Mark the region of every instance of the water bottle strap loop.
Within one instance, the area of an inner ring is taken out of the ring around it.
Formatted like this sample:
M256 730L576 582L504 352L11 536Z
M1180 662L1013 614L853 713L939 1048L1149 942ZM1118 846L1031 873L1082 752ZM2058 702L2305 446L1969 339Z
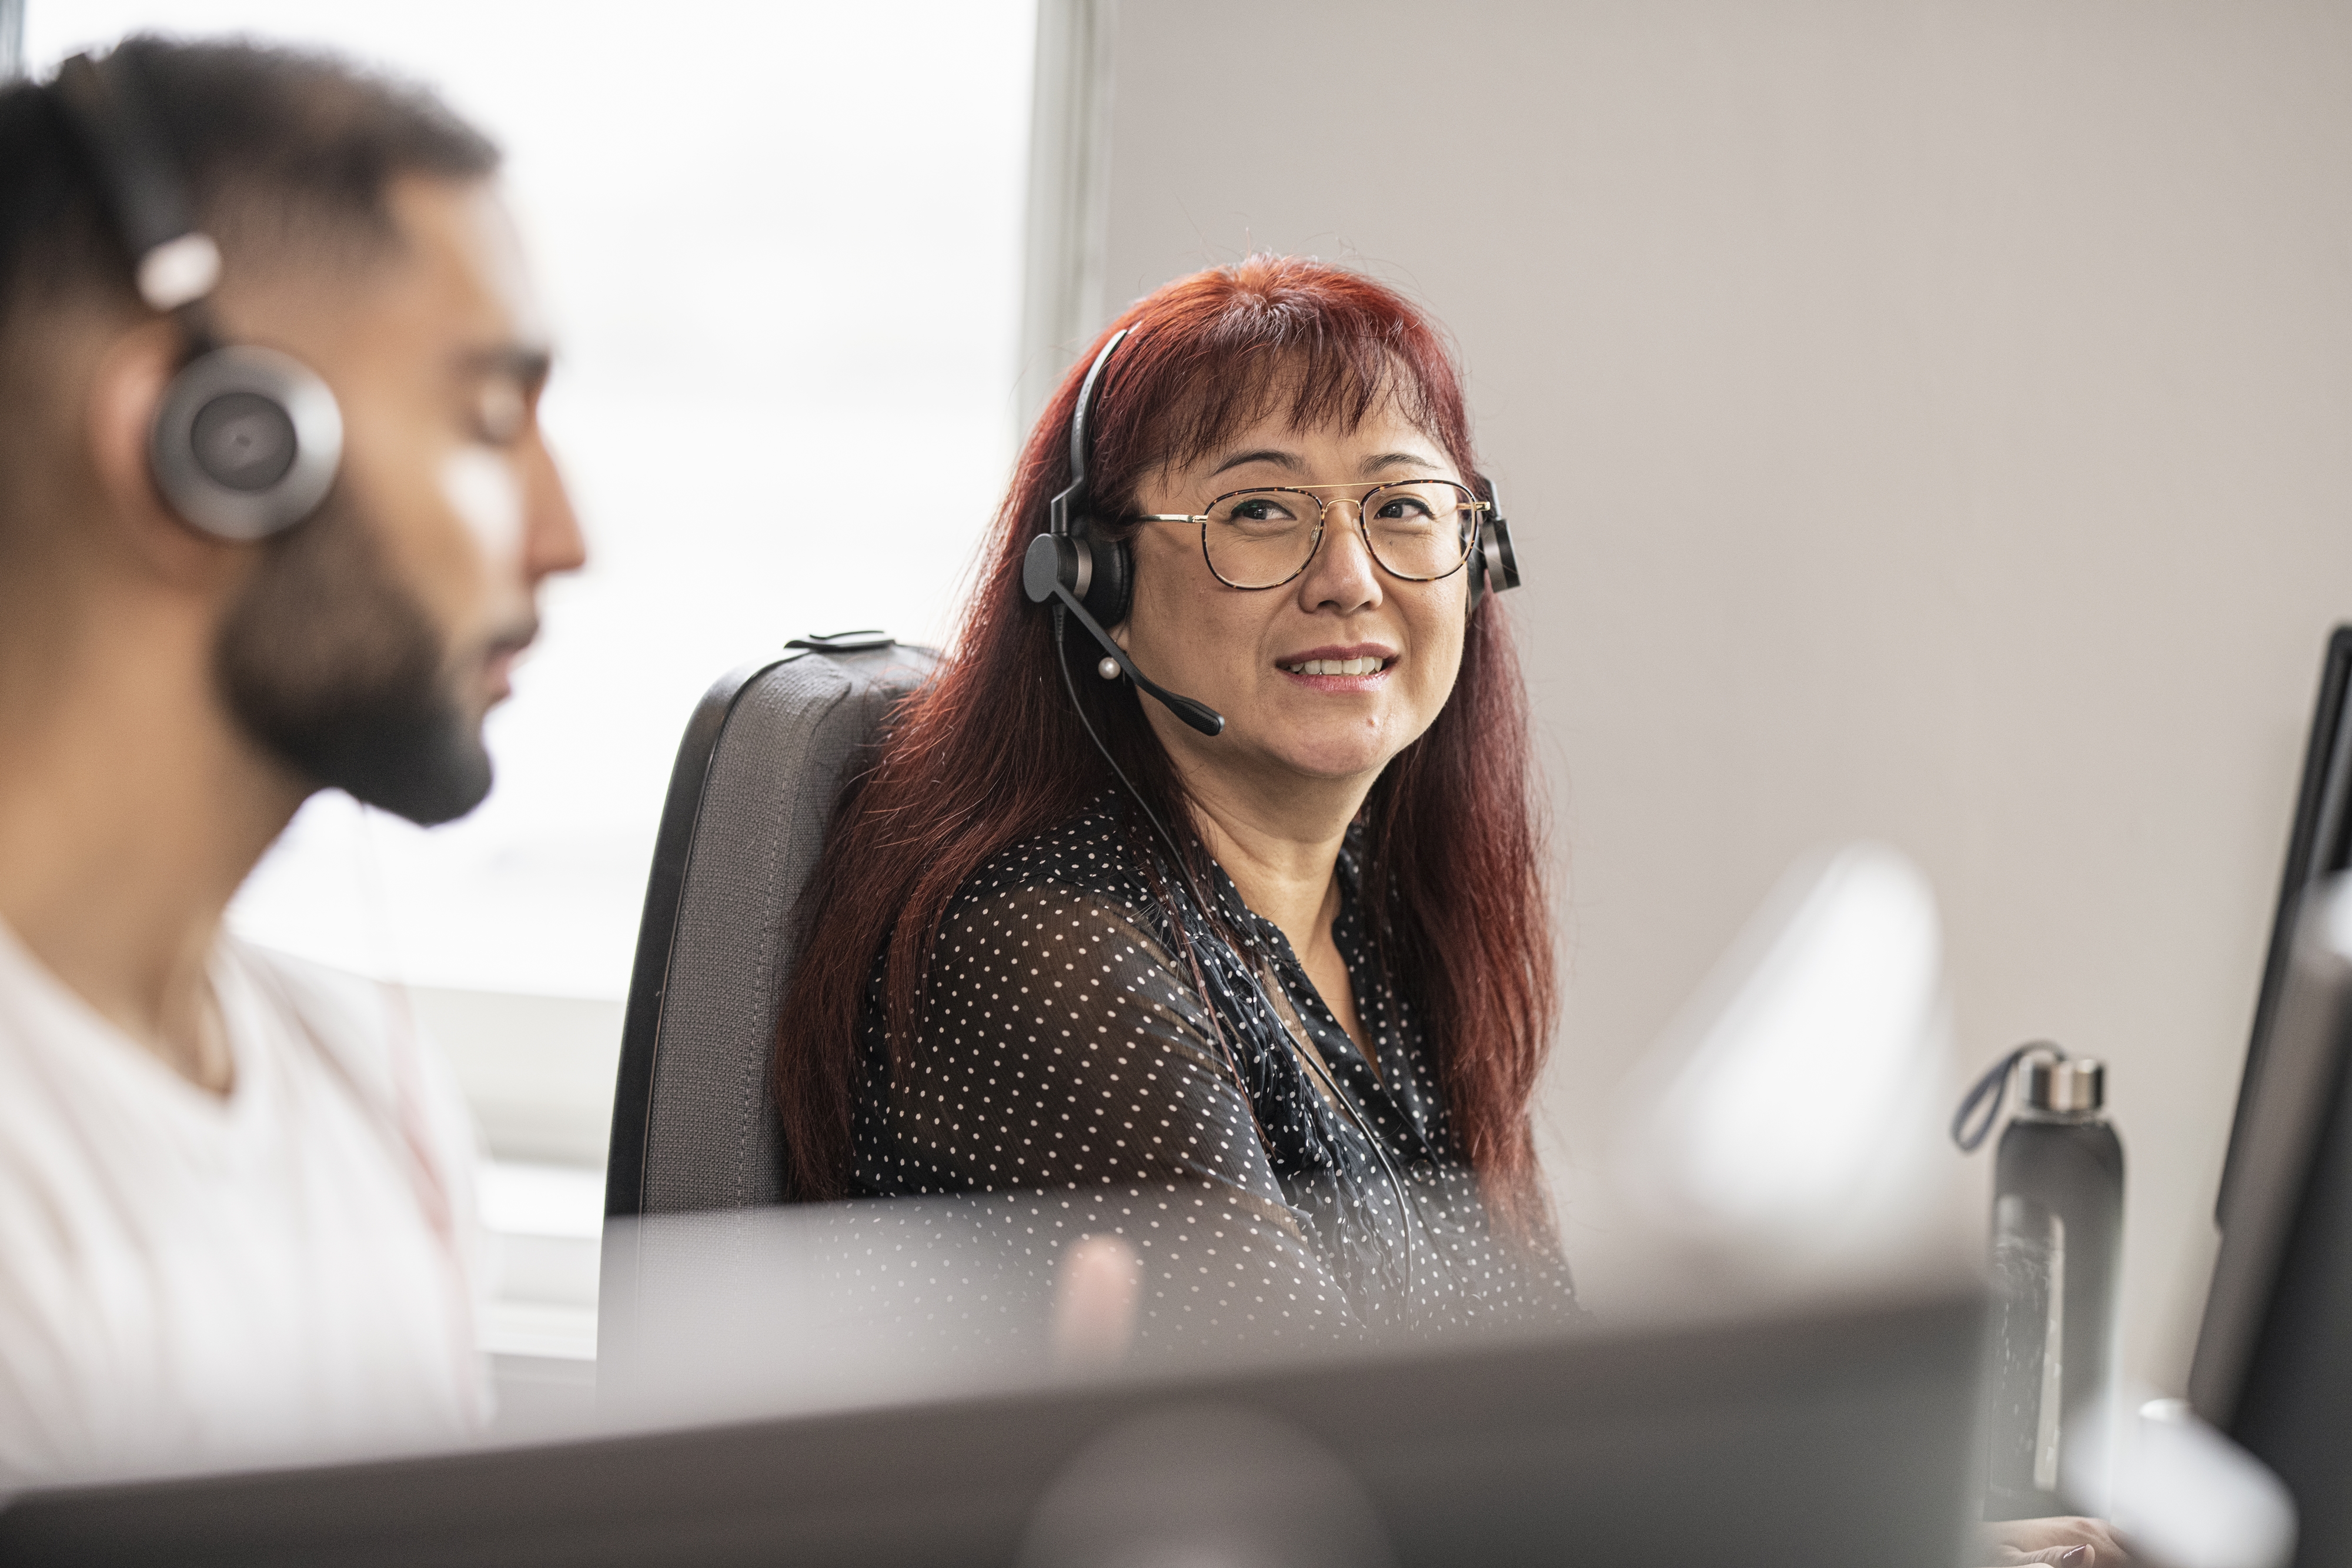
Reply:
M1964 1153L1973 1152L1983 1143L1997 1121L2005 1098L2008 1084L2018 1062L2032 1052L2046 1052L2061 1061L2066 1060L2066 1052L2051 1041L2036 1040L2024 1043L2004 1055L1976 1082L1956 1113L1950 1130L1953 1140ZM1989 1103L1972 1131L1967 1126L1973 1112L1989 1098Z

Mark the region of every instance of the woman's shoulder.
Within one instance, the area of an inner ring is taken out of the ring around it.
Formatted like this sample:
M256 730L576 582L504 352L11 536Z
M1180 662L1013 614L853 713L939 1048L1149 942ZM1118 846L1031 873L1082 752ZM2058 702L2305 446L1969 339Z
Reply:
M1002 849L963 883L945 910L926 974L926 989L966 1002L1003 990L1007 1005L1018 1009L1024 998L1062 1008L1100 1024L1102 1013L1140 1005L1205 1031L1171 949L1168 914L1147 883L1116 799L1096 801L1069 820Z
M1139 915L1157 904L1136 855L1118 798L1106 792L1067 820L1000 849L967 878L950 906L950 917L961 908L1048 890L1080 896L1068 902L1108 904Z

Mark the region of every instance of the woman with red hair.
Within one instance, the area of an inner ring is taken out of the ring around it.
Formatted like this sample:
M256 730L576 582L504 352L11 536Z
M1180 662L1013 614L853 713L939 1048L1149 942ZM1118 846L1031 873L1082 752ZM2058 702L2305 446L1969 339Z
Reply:
M1528 1110L1554 1013L1551 944L1522 683L1487 570L1493 491L1475 472L1459 375L1434 326L1391 289L1309 259L1258 256L1176 281L1130 308L1099 344L1090 409L1074 368L1026 444L956 643L936 676L896 714L871 765L845 790L810 893L804 952L780 1027L777 1089L797 1198L1035 1192L1027 1247L1109 1230L1137 1249L1145 1332L1186 1324L1264 1339L1572 1311L1534 1156ZM1081 514L1070 537L1039 548L1066 590L1044 609L1024 594L1024 568L1058 497ZM1131 675L1161 682L1214 714L1141 697Z

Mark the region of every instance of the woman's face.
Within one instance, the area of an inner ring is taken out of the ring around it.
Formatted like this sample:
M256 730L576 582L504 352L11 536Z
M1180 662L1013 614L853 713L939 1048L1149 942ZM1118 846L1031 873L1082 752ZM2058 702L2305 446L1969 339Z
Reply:
M1356 489L1327 509L1322 541L1303 573L1278 588L1248 591L1222 583L1204 560L1198 524L1145 522L1133 541L1135 573L1131 615L1116 633L1147 675L1219 711L1228 722L1221 737L1202 737L1144 702L1157 732L1188 769L1205 768L1239 784L1246 775L1278 787L1286 779L1370 784L1390 759L1428 728L1450 694L1459 669L1466 616L1467 572L1461 570L1433 582L1400 580L1375 564L1357 523ZM1462 479L1435 441L1384 402L1354 428L1297 428L1276 411L1194 463L1150 475L1139 492L1140 513L1202 514L1215 497L1251 486L1360 486L1380 481ZM1308 673L1301 665L1377 660L1366 674Z

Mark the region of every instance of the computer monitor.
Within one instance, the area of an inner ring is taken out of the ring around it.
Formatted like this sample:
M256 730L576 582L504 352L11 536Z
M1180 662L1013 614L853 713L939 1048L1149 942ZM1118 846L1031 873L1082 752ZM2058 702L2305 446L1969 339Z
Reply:
M2309 886L2352 868L2352 722L2347 722L2347 707L2352 707L2352 625L2342 625L2330 634L2322 665L2315 711L2309 731L2298 794L2229 1145L2215 1207L2217 1222L2227 1209L2247 1138L2246 1124L2252 1091L2267 1051L2287 974L2297 915Z
M1328 1568L1593 1562L1643 1568L1722 1562L1759 1568L1947 1568L1961 1559L1982 1311L1973 1285L1738 1322L1562 1333L1205 1375L1139 1377L394 1461L35 1493L0 1511L0 1561L14 1564L285 1564L673 1563L982 1564L1052 1568L1085 1563L1281 1563Z
M2253 1037L2245 1066L2216 1219L2222 1234L2191 1373L2190 1399L2198 1413L2270 1466L2294 1494L2301 1522L2298 1563L2336 1564L2352 1558L2352 877L2344 874L2352 792L2352 729L2344 713L2352 663L2352 629L2332 636Z

